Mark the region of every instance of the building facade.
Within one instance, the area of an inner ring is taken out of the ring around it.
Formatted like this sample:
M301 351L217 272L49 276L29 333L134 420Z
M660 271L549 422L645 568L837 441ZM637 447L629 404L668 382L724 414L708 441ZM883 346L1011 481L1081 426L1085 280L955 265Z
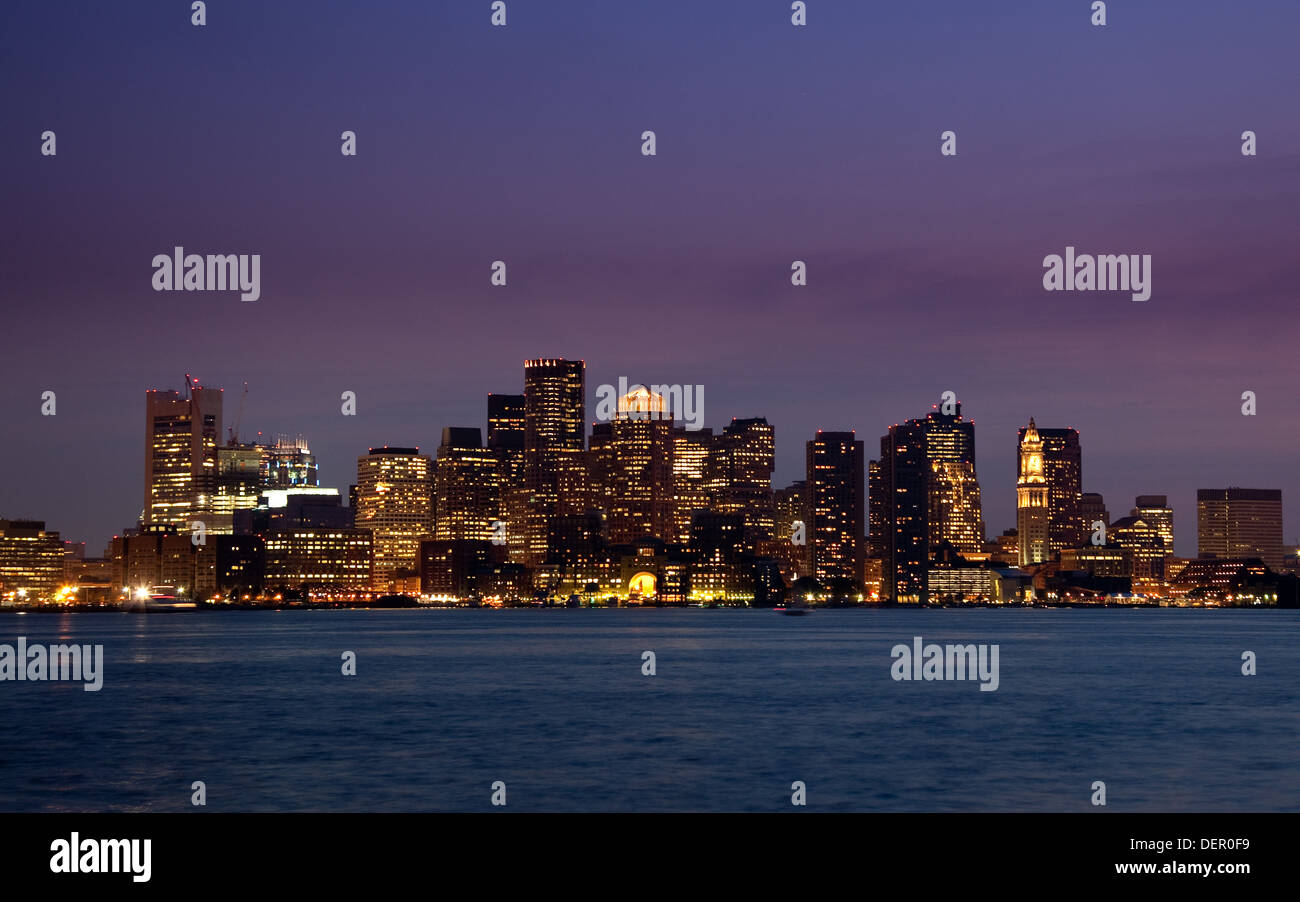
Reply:
M648 536L666 541L673 538L673 458L674 448L672 412L667 409L662 396L640 386L618 400L617 409L611 422L608 441L600 451L604 464L600 469L600 482L592 500L594 505L605 510L609 541L613 544L628 544Z
M495 532L493 525L504 517L502 505L502 460L496 449L482 447L480 429L447 427L443 431L434 466L434 538L445 541L462 540L492 541Z
M587 507L587 464L585 452L585 361L555 358L525 360L524 379L525 414L524 435L523 484L516 496L507 532L518 536L511 549L530 567L544 562L549 528L554 517L568 513L582 513Z
M432 465L428 456L420 454L418 447L384 447L370 448L368 453L358 459L355 526L370 531L373 537L373 588L377 591L388 591L399 572L418 568L419 544L422 539L431 537L433 529L433 498ZM270 574L271 547L268 541L268 579Z
M1204 558L1259 558L1272 570L1281 571L1285 552L1282 543L1282 496L1280 490L1229 487L1225 489L1200 489L1197 494L1198 556Z
M856 439L854 432L820 432L806 444L806 480L808 488L810 520L807 531L812 575L818 579L848 579L856 582L861 579L865 540L865 507L866 499L863 442Z
M66 555L64 545L58 532L47 531L44 522L0 519L0 598L7 602L33 603L53 600L63 580Z
M203 520L210 512L212 496L216 488L218 469L217 447L220 440L222 424L222 389L204 389L192 382L183 398L177 391L146 391L145 471L142 525L173 525L184 527L196 520Z

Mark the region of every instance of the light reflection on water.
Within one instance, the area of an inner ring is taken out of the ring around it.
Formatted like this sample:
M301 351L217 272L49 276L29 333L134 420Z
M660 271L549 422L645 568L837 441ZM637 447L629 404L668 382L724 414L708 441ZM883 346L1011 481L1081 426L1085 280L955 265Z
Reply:
M67 684L0 682L5 741L0 744L0 810L187 810L193 780L208 783L208 810L487 810L492 780L507 781L510 811L789 810L790 783L803 780L812 810L1087 810L1092 781L1106 781L1109 808L1124 810L1294 810L1300 806L1300 768L1292 753L1300 722L1300 611L1066 610L819 611L805 618L724 610L317 611L0 616L0 643L70 641L105 645L104 688L95 694ZM976 682L893 682L889 649L917 635L928 641L1000 644L1000 689L982 694ZM1240 654L1249 648L1259 656L1259 676L1240 675ZM340 675L341 653L357 652L357 677ZM656 651L657 675L641 675L642 651Z

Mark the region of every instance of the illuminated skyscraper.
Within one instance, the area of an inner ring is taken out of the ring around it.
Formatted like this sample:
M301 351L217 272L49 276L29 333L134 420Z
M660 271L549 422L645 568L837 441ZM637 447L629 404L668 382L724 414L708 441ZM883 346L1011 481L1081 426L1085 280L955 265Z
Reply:
M944 541L961 555L970 555L982 552L985 532L980 488L972 462L957 460L931 460L927 490L929 509L928 516L931 557Z
M292 439L282 435L277 437L276 442L264 448L265 484L269 487L282 489L301 486L319 487L318 467L315 456L310 450L306 439L300 435Z
M358 459L355 527L371 530L373 537L373 587L378 591L388 591L397 569L417 569L420 539L430 537L433 528L432 505L432 467L428 456L419 454L419 448L384 447L370 449L368 454ZM272 550L268 543L268 559Z
M1043 477L1048 488L1048 541L1045 559L1052 559L1060 550L1078 548L1087 542L1092 529L1093 518L1086 521L1080 507L1082 491L1081 472L1081 449L1078 430L1071 428L1037 428L1043 471ZM1020 428L1017 439L1022 442L1027 429Z
M613 448L612 444L613 434L612 421L593 422L586 458L587 462L588 480L594 499L594 507L604 509L606 505L605 493L613 477Z
M215 489L218 469L217 446L222 427L222 390L201 388L187 376L187 397L182 398L179 392L151 390L146 392L145 473L142 525L169 524L183 526L195 520L202 520L210 511L211 497Z
M490 393L488 397L488 422L487 445L498 458L500 493L500 520L506 524L506 537L509 556L516 560L523 560L527 548L526 533L522 525L526 522L527 498L525 491L525 439L526 399L523 394L502 394Z
M1282 539L1282 499L1280 490L1260 489L1246 489L1233 487L1225 489L1200 489L1197 494L1198 520L1198 556L1205 558L1261 558L1270 569L1281 571L1284 554Z
M893 511L890 496L892 490L887 485L887 474L884 468L886 454L889 448L886 435L881 441L881 460L869 460L867 465L868 483L868 557L882 562L882 579L883 577L883 563L889 553L892 542L891 532Z
M524 477L516 515L522 518L523 557L525 563L535 566L545 559L551 522L556 515L584 513L587 505L584 421L585 397L585 362L560 359L525 360L524 380L525 392ZM507 531L513 533L521 526L512 519Z
M234 444L217 447L217 474L211 506L211 514L206 523L206 532L213 534L232 534L235 511L250 510L257 506L259 497L265 488L265 447L253 444Z
M525 446L525 436L526 400L525 395L512 395L489 393L488 398L488 425L487 444L488 448L514 450L522 452Z
M629 544L647 536L665 540L672 539L673 463L672 412L667 409L663 397L639 386L618 400L617 410L611 423L608 445L601 450L601 459L607 462L595 504L605 509L608 539L611 544Z
M913 419L893 425L881 441L881 458L871 463L871 558L881 561L881 597L903 604L929 601L928 582L931 559L946 541L962 554L981 550L984 530L981 496L976 474L974 423L964 418L959 403L952 414L933 409L924 419Z
M1166 495L1141 495L1136 497L1136 504L1131 512L1132 516L1140 518L1153 527L1161 536L1166 556L1172 556L1174 552L1174 538L1173 511L1169 508Z
M672 509L673 525L671 541L683 543L689 542L691 531L692 518L695 512L709 509L710 496L706 487L707 467L710 452L714 439L712 429L688 430L683 426L673 428L673 471L672 475L673 501ZM593 449L597 440L593 431Z
M806 480L799 480L784 488L774 490L774 519L773 540L768 546L772 555L780 564L784 572L791 580L808 575L810 571L808 563L808 523L811 518L808 509L808 485ZM802 525L802 544L795 542L797 528Z
M525 360L524 382L525 386L525 450L529 452L580 452L584 445L585 362L561 359Z
M501 501L501 461L495 450L483 447L479 428L444 428L434 467L434 538L441 541L468 540L490 541L493 536L492 523L502 518Z
M810 516L807 533L812 575L819 579L842 579L861 580L865 521L865 495L863 441L856 440L854 432L819 432L806 446L806 468Z
M1043 455L1043 444L1032 416L1028 425L1019 432L1019 475L1017 485L1017 524L1019 543L1019 562L1021 567L1048 560L1050 556L1049 534L1050 524L1049 491L1046 479Z
M711 499L711 508L719 512L743 514L750 543L771 539L773 534L774 518L771 478L774 467L774 429L764 418L734 419L713 441L707 467L707 486Z
M975 424L963 417L959 402L951 415L933 409L922 422L928 468L925 487L928 510L926 518L928 553L931 560L945 542L960 554L972 554L981 551L984 540L984 526L981 495L975 467Z

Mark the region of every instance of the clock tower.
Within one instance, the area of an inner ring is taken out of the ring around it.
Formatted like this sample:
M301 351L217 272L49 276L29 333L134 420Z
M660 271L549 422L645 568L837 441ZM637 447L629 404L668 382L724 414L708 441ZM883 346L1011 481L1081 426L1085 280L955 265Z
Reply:
M1044 468L1043 445L1032 416L1019 444L1019 473L1017 485L1017 524L1019 544L1019 563L1022 567L1047 560L1049 556L1048 529L1049 522L1048 489Z

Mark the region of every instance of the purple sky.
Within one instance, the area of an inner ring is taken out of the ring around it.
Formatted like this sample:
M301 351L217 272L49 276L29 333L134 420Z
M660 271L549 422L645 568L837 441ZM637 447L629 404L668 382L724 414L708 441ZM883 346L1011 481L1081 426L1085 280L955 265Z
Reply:
M443 425L483 425L487 392L519 392L526 356L585 358L590 404L601 382L704 384L706 423L719 428L733 416L767 416L777 429L777 485L802 477L804 442L818 429L856 429L874 458L882 431L955 391L977 425L978 461L990 537L1014 524L1015 435L1026 419L1082 431L1085 490L1103 492L1113 517L1126 513L1137 493L1169 494L1181 554L1195 553L1195 488L1234 485L1283 489L1288 541L1300 533L1295 457L1300 424L1295 404L1300 156L1295 2L1112 4L1107 27L1091 27L1087 2L811 3L807 28L791 27L788 2L513 2L506 29L488 26L488 3L211 3L206 28L191 27L187 3L12 2L1 10L0 287L4 302L0 516L39 518L94 553L141 512L144 390L182 387L185 371L227 391L227 422L250 383L242 433L305 433L320 458L322 482L345 489L370 444L436 445ZM180 244L195 253L261 253L262 297L151 291L151 258ZM1152 254L1153 297L1135 304L1126 293L1044 293L1042 259L1070 245L1083 252ZM489 286L489 263L508 261L509 286ZM793 259L809 263L808 287L788 284ZM358 392L358 417L339 415L341 391ZM358 132L358 157L338 153L343 129ZM57 131L58 157L39 155L42 130ZM942 130L958 132L958 156L939 155ZM642 130L657 131L658 156L640 156ZM1241 156L1239 135L1257 131L1259 156ZM58 416L40 416L42 391L58 392ZM1240 415L1242 391L1258 393L1258 417Z

